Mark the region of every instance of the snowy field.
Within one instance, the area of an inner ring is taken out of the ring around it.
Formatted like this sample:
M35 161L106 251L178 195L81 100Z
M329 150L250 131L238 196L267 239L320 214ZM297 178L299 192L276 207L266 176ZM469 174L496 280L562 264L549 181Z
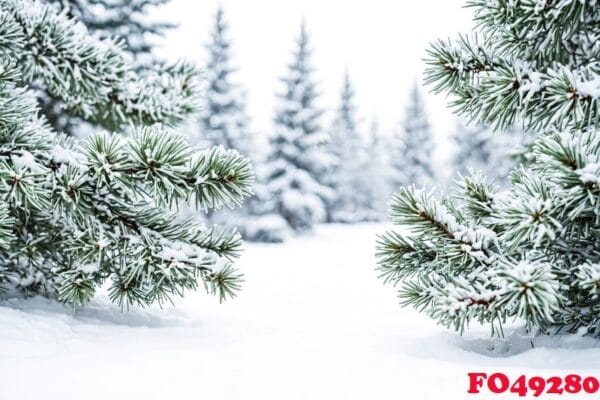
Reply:
M104 298L98 298L86 310L74 312L63 306L41 299L4 301L0 308L0 399L278 399L483 399L515 398L519 396L467 395L467 371L501 371L513 376L523 374L548 376L575 373L600 375L600 342L592 339L569 336L551 341L536 340L533 349L529 340L514 336L507 342L486 340L487 330L481 329L461 338L413 311L399 308L393 289L383 287L373 268L375 234L386 228L380 225L320 226L315 235L293 240L283 245L248 245L239 265L246 275L244 290L237 298L222 305L203 293L191 293L173 306L122 313ZM563 395L559 398L590 398L594 396Z

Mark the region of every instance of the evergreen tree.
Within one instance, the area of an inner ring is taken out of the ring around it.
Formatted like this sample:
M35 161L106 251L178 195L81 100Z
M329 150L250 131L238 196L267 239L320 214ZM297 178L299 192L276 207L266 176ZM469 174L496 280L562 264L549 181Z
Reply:
M231 76L235 69L231 65L230 49L231 45L228 35L228 26L225 20L223 7L219 6L216 14L210 41L207 46L208 60L205 70L205 76L207 83L207 88L200 119L202 134L211 145L220 145L229 149L235 149L244 154L250 154L251 150L250 136L248 130L248 123L243 96L238 86L231 81Z
M404 142L404 136L401 130L395 129L391 139L389 142L389 160L390 164L389 173L389 182L392 189L392 193L396 191L401 187L409 184L407 165L404 158L405 145Z
M375 117L371 123L366 149L366 161L365 170L366 180L368 183L366 192L368 208L373 211L372 215L370 219L377 220L382 220L387 210L388 199L394 191L390 183L392 174L390 168L390 152L389 139L383 136L380 131L378 122Z
M335 192L333 199L328 204L328 219L332 222L355 222L367 220L373 217L373 211L369 202L368 194L370 189L367 174L366 144L358 128L356 104L355 106L354 99L355 94L347 71L346 72L341 92L340 102L330 131L331 137L329 144L329 152L335 159L335 163L327 174L327 183Z
M470 0L480 32L471 38L464 36L457 42L440 41L429 48L427 82L436 89L453 95L452 107L460 114L476 123L504 129L516 123L537 134L529 168L516 168L511 174L509 190L500 194L481 176L465 177L456 190L456 194L440 201L424 191L403 188L392 199L391 218L405 233L389 232L379 239L379 266L386 281L401 284L400 295L405 305L413 305L441 323L462 331L473 321L492 324L492 332L501 332L502 325L508 318L522 320L534 332L583 332L600 335L600 131L600 70L598 62L598 44L600 40L600 9L595 1L557 2L496 1Z
M161 302L198 286L199 282L222 299L235 293L239 286L240 276L228 261L239 253L240 240L235 231L223 227L204 228L192 221L180 221L170 207L188 201L203 209L237 205L248 195L252 177L248 162L236 152L216 148L200 152L192 151L182 137L167 129L197 111L198 73L186 64L138 73L134 72L120 48L108 39L100 40L89 34L85 27L52 8L32 0L2 0L0 5L0 196L0 287L5 290L36 293L76 305L85 304L92 298L97 287L109 281L109 297L123 307ZM101 133L92 136L82 143L55 132L39 114L35 94L27 88L35 81L51 94L62 99L78 116L122 132L122 126L129 127L128 135Z
M420 187L433 183L434 175L434 170L432 166L432 152L434 148L432 134L428 120L423 99L416 82L411 90L401 128L396 132L392 147L392 184L396 191L400 186L413 185Z
M314 71L310 63L311 51L309 47L308 35L303 21L292 63L288 67L287 76L281 79L285 89L279 97L280 103L275 116L275 133L270 139L270 153L267 159L266 184L272 200L271 208L278 214L282 216L295 231L309 230L315 223L324 221L326 214L325 203L332 197L332 190L323 183L325 173L331 162L331 158L326 151L328 136L322 129L320 122L322 112L316 105L318 94L313 78Z
M87 27L88 31L101 39L112 39L116 37L122 43L121 50L128 57L127 62L133 62L139 68L153 67L155 60L152 54L153 47L151 41L152 37L162 36L167 29L172 28L172 24L152 20L148 14L169 1L167 0L42 0L41 2L50 4L68 16L77 20ZM51 95L41 87L36 87L42 112L55 130L72 135L79 131L79 127L87 125L82 119L68 112L60 98Z

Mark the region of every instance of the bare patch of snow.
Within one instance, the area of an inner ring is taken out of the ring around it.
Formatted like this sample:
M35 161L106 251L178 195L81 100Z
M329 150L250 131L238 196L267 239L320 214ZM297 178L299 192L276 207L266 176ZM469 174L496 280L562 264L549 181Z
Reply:
M399 308L394 288L383 286L374 269L374 236L390 227L375 224L318 226L314 235L290 240L283 244L248 244L238 265L246 276L243 290L237 298L222 304L201 292L188 294L173 306L155 307L122 313L101 294L87 309L77 310L40 298L3 301L0 305L0 374L3 378L0 393L1 399L121 399L125 398L166 399L210 398L214 400L235 399L345 399L464 399L468 384L467 373L475 371L492 372L501 371L514 378L521 374L550 376L574 373L597 376L600 341L575 335L532 339L516 328L505 327L506 340L490 339L488 327L476 327L463 337L438 326L428 318L411 309Z

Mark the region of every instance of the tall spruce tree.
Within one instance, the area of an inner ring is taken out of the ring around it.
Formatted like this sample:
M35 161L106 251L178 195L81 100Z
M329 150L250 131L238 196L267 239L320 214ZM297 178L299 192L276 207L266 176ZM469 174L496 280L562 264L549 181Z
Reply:
M435 177L435 173L432 160L433 156L434 144L433 137L423 97L418 85L415 81L410 94L402 127L403 140L404 144L403 157L406 167L406 173L409 185L423 186L432 184Z
M432 165L432 157L434 146L432 134L423 99L416 81L411 89L403 121L400 128L396 131L394 140L392 144L392 183L396 190L402 186L413 185L420 187L432 184L435 176L434 169Z
M210 145L221 145L228 149L235 149L244 154L249 154L252 149L243 94L238 85L232 82L232 74L235 70L231 64L231 42L228 36L228 26L225 18L223 6L219 6L216 13L210 41L207 45L208 59L204 72L207 84L206 94L202 106L200 121L202 136L206 138Z
M365 138L361 134L358 124L357 115L357 110L354 99L355 93L348 72L346 71L340 95L340 103L338 107L330 130L331 138L328 146L330 154L336 159L327 175L327 184L336 192L333 198L328 204L328 219L332 222L356 222L368 220L373 217L373 210L369 202L368 194L370 189L370 183L367 176L367 159Z
M205 228L192 221L180 221L170 207L185 202L191 202L202 209L237 205L248 195L252 177L248 162L236 152L217 148L199 152L190 148L183 138L167 129L197 111L198 82L197 71L185 64L136 74L120 47L108 39L100 40L89 34L83 25L50 7L33 0L2 0L0 6L0 196L0 287L5 290L39 294L77 305L86 304L100 285L108 282L110 299L124 307L161 302L202 285L222 299L235 293L239 286L240 276L228 261L239 253L241 239L233 230L221 227ZM27 87L34 81L51 94L63 100L75 114L120 132L127 126L129 136L99 132L82 143L55 132L40 115L35 95Z
M272 199L271 208L285 219L296 232L310 229L315 223L324 221L326 216L325 204L332 197L332 190L324 184L325 174L331 162L331 158L326 149L326 144L329 140L328 135L322 128L320 122L322 110L316 105L318 94L313 77L314 70L310 63L311 50L305 23L302 23L292 63L288 65L287 75L281 79L284 89L283 93L279 95L280 104L277 109L275 119L275 133L270 139L270 152L266 162L266 185Z
M365 174L368 185L366 190L368 209L373 211L369 219L376 220L382 220L387 210L388 199L393 192L390 182L391 173L390 168L390 159L389 138L383 136L380 130L378 120L374 117L371 122L366 148L366 157Z
M402 304L415 306L442 324L463 331L471 321L492 324L492 333L499 332L506 319L522 320L533 332L581 332L600 335L600 130L600 65L597 60L600 40L600 9L596 1L570 1L548 2L471 0L466 3L475 10L478 34L454 42L441 41L430 46L428 58L427 82L437 91L450 93L454 111L477 123L504 129L518 122L538 136L532 148L533 159L528 169L518 168L512 172L509 190L500 194L481 176L466 177L456 189L456 194L440 201L424 191L404 187L392 199L391 218L406 233L388 232L379 239L379 266L386 281L400 284Z
M390 165L389 172L389 183L392 189L392 194L401 187L409 184L409 181L407 167L404 156L405 147L403 130L395 128L389 142L389 161Z

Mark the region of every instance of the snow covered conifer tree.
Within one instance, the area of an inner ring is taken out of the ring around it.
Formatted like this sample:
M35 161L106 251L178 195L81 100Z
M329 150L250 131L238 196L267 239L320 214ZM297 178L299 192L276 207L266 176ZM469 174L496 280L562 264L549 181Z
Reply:
M390 168L390 153L389 138L382 135L379 128L379 124L376 118L372 119L366 148L367 160L365 173L368 184L367 193L368 198L367 203L373 212L371 220L383 220L387 207L388 200L393 192L390 182L391 173Z
M335 159L335 163L327 174L327 183L335 192L333 199L328 204L328 219L332 222L358 222L373 218L373 211L368 196L370 185L367 174L368 170L367 165L365 141L361 134L358 126L356 106L354 102L355 95L349 75L346 70L340 98L340 104L338 108L330 131L331 137L328 147L330 153Z
M87 303L101 284L108 282L110 299L124 307L162 302L201 285L222 299L235 294L241 278L229 261L239 253L241 239L233 230L221 227L205 228L192 221L180 221L171 207L183 202L191 202L201 209L238 205L249 193L252 175L248 162L236 152L215 148L200 152L193 151L181 136L168 129L197 110L198 82L197 73L191 65L182 64L134 72L119 46L109 39L100 40L90 35L83 25L50 7L34 0L1 0L0 5L0 192L3 200L0 204L0 287L4 290L43 295L76 305ZM129 135L98 133L82 143L53 131L40 114L35 94L27 88L34 81L54 96L61 98L73 114L119 131L127 125Z
M218 7L216 14L210 41L207 45L208 61L205 70L207 85L206 95L202 107L200 120L202 133L211 145L221 145L228 149L235 149L244 154L248 154L251 150L251 138L248 131L248 120L245 110L243 95L238 86L231 81L231 75L234 70L231 64L230 43L227 24L222 6Z
M399 188L409 184L407 166L405 162L404 155L405 146L403 134L400 129L395 129L389 142L389 149L387 153L389 153L389 183L392 189L391 193L395 192Z
M472 36L463 36L456 42L439 41L429 48L427 81L435 90L450 93L455 111L476 123L504 129L516 123L537 134L530 166L512 171L510 190L500 193L481 175L466 177L456 189L455 195L439 200L423 190L403 188L393 197L390 214L402 231L387 233L379 238L379 266L386 281L400 284L400 296L404 304L416 307L442 324L463 331L471 321L491 324L493 333L502 333L502 324L509 319L523 320L533 332L578 332L600 335L600 121L600 66L598 62L598 44L600 40L600 8L595 0L547 2L470 0L467 4L473 8L479 32Z
M310 229L315 223L324 221L326 216L326 202L332 197L332 190L324 184L325 174L331 162L326 146L328 135L323 130L320 123L322 112L316 104L318 93L313 78L314 70L310 63L311 51L307 31L303 21L292 63L288 65L287 75L282 80L284 91L279 97L280 102L275 117L275 133L270 139L270 152L266 161L266 185L273 202L272 209L284 218L293 229L298 232Z
M434 146L432 135L423 99L416 81L411 90L402 124L400 128L396 133L392 144L392 183L396 191L400 186L413 185L421 187L432 183L435 175L432 165L432 157Z

